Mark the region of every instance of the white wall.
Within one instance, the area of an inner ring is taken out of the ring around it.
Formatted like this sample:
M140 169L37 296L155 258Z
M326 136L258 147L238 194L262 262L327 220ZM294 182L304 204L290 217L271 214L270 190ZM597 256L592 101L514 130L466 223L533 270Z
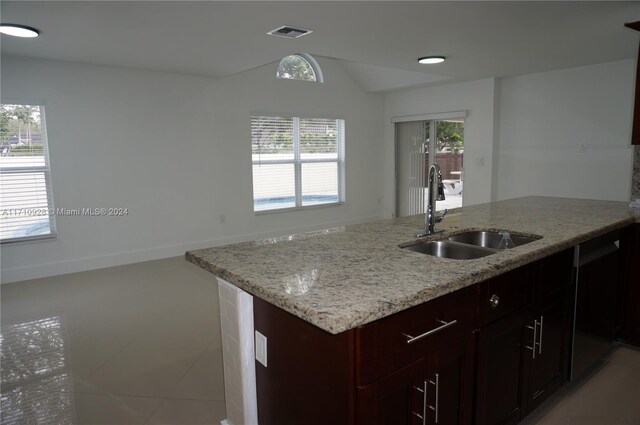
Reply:
M427 114L467 109L469 114L465 122L464 205L532 195L618 200L628 200L630 196L633 151L630 147L635 61L631 59L583 67L498 79L489 79L395 92L385 95L384 139L385 160L384 213L389 216L395 211L394 162L394 128L391 117ZM478 164L479 159L484 159L484 167ZM583 144L587 152L580 152Z
M497 200L529 195L537 195L614 200L629 200L633 152L630 147L635 60L626 60L584 67L506 78L500 81L498 98L499 114L495 191Z
M437 113L464 110L469 111L465 123L464 188L463 205L471 205L490 201L493 163L494 115L494 101L495 79L486 79L476 81L401 91L387 94L385 98L384 124L385 128L384 135L384 213L389 216L395 212L395 174L394 151L394 125L390 120L395 117Z
M13 57L2 57L1 81L3 98L17 100L37 99L45 102L55 205L60 208L103 207L122 207L130 209L128 217L57 217L58 239L2 245L1 250L2 282L13 281L182 254L184 250L271 235L361 221L381 216L382 189L382 96L365 93L337 63L320 58L326 83L322 84L275 79L276 63L223 79L216 79ZM255 216L252 209L250 133L249 117L252 112L273 113L299 113L308 115L344 117L346 122L346 204L339 206ZM225 224L218 222L221 214L227 215Z

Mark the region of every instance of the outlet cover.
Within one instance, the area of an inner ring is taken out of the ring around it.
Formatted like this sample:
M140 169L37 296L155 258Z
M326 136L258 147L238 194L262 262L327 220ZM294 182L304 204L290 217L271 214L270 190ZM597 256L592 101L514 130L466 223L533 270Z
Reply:
M263 366L267 367L267 337L255 330L255 356L256 360L262 364Z

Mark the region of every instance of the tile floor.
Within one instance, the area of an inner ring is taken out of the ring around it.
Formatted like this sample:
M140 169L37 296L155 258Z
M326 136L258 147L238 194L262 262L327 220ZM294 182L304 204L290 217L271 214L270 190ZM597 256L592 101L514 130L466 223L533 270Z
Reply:
M225 415L217 289L212 275L187 262L181 257L4 285L1 289L1 423L6 424L219 424ZM588 378L576 385L568 385L524 421L523 425L640 425L640 351L622 346L616 348Z
M1 286L1 424L219 424L225 414L217 286L212 275L187 262L181 257L5 285Z
M577 382L568 384L553 397L538 408L520 425L640 425L640 350L619 344L603 360L602 362Z

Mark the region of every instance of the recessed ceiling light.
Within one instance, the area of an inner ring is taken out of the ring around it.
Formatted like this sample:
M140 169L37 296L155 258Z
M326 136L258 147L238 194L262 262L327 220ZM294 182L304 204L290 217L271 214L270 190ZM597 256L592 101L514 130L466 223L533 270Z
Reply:
M0 26L0 33L13 36L27 38L33 38L38 37L40 31L34 28L22 25L14 24L8 24L2 23Z
M443 56L429 56L425 57L422 57L417 60L421 64L434 64L441 63L445 61L445 57Z

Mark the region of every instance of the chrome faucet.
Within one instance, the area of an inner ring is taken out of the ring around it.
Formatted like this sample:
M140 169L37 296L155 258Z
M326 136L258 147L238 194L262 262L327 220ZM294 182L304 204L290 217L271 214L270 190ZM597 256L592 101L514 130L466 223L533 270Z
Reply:
M444 230L435 230L435 224L441 222L448 211L446 208L441 214L436 214L436 200L439 201L445 200L444 187L442 180L442 172L440 167L437 163L430 166L428 173L428 200L427 211L425 214L425 227L424 232L418 233L414 236L419 237L430 235Z

